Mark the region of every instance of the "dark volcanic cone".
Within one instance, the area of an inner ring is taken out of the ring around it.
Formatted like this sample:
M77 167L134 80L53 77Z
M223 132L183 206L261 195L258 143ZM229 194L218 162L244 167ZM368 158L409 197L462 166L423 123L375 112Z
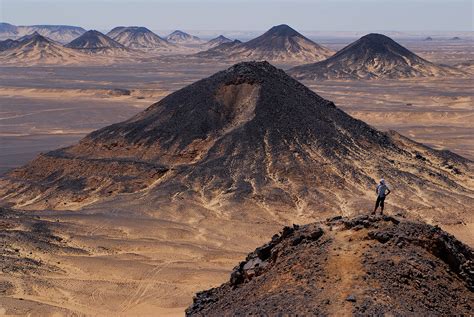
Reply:
M399 78L439 76L462 73L452 68L436 65L418 56L386 36L381 34L368 34L351 44L342 49L334 55L326 60L316 63L298 66L289 70L288 73L298 79L366 79Z
M245 260L235 267L228 282L219 287L198 293L194 299L194 303L186 311L186 316L246 316L250 315L291 316L443 316L451 315L466 316L472 313L474 298L474 255L473 250L439 228L424 224L387 217L366 217L345 218L302 226L286 227L268 243L249 254Z
M162 38L145 27L140 27L133 26L129 27L117 27L110 31L107 35L114 40L127 47L138 49L168 49L173 46Z
M125 46L98 31L94 30L90 30L85 33L79 37L67 44L65 47L88 52L111 51L121 51L126 50Z
M20 206L56 208L77 207L121 193L138 193L135 202L147 206L164 206L159 201L164 199L176 206L175 196L188 197L181 202L193 202L205 207L228 212L237 206L241 217L245 214L266 217L311 217L343 208L349 213L361 207L372 208L374 187L380 177L385 176L396 193L388 200L394 210L410 207L419 214L435 219L461 219L472 211L469 206L473 206L472 162L447 151L436 151L396 134L380 132L361 121L353 118L282 71L264 61L239 64L177 91L130 119L93 132L76 145L43 154L29 164L8 174L7 183L1 186L4 199ZM450 211L454 208L460 212L454 217Z
M334 53L330 50L321 46L305 37L287 25L279 25L273 27L262 35L254 39L236 46L231 50L222 51L220 55L216 55L216 50L211 51L208 57L220 57L235 60L265 60L277 62L293 62L302 61L311 62L323 60Z

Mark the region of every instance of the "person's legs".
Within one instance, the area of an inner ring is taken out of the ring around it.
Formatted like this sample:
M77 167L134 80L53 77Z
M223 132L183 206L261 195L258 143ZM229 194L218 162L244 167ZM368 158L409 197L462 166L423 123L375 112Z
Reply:
M381 214L383 214L384 208L384 203L385 197L381 197L383 198L380 198L380 204L381 210Z
M380 202L380 197L377 197L376 203L375 206L373 213L374 214L376 214L376 211L379 206Z

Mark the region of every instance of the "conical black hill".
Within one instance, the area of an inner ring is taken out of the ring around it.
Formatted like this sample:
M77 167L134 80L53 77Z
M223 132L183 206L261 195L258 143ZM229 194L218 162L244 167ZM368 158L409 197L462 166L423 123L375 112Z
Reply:
M349 210L357 210L363 206L372 206L372 193L379 177L385 176L396 189L397 195L390 199L394 209L417 208L422 215L426 209L430 216L444 219L454 207L459 210L472 205L473 191L464 185L472 175L471 162L452 153L436 151L394 133L383 133L350 116L285 73L266 62L248 62L238 64L192 84L173 93L132 118L91 133L76 145L44 154L29 164L9 174L9 181L2 187L13 192L8 198L13 204L32 201L35 206L47 205L51 208L63 208L66 204L84 205L123 193L138 195L132 201L148 208L169 203L176 208L176 201L167 200L178 194L188 198L181 202L229 212L236 209L242 217L289 217L306 217L314 213L338 211L343 206Z
M372 33L364 36L358 40L342 49L334 55L326 60L316 63L298 66L291 69L287 72L299 79L367 79L390 78L402 78L436 76L440 76L460 74L460 72L448 67L436 65L420 57L385 35Z

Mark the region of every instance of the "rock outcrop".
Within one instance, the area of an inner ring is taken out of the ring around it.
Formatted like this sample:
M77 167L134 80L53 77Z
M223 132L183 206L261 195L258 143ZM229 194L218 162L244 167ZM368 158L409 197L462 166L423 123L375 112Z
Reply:
M361 216L353 218L336 217L322 222L301 226L286 227L269 242L248 255L246 259L235 267L228 282L219 287L198 293L193 303L186 311L186 316L288 315L337 316L379 316L390 315L399 316L468 315L472 312L474 299L474 255L473 250L439 228L422 223L386 216Z

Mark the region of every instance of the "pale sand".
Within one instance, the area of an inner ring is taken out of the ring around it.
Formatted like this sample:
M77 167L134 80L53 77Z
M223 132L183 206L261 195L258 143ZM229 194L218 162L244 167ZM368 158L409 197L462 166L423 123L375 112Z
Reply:
M42 254L34 251L29 257L57 266L62 271L38 276L0 275L0 280L12 282L15 286L14 293L9 297L25 299L13 304L23 308L26 301L46 304L67 309L69 313L93 315L111 315L172 316L183 315L184 310L190 303L195 292L215 286L228 279L230 269L246 255L249 247L254 247L269 239L272 234L281 228L277 224L259 224L225 220L211 221L204 220L199 223L177 223L138 214L99 215L67 212L62 214L40 212L41 218L60 223L63 229L60 235L69 245L89 251L90 255ZM11 308L10 298L0 298L0 307ZM32 311L34 315L41 312L37 306L30 309L24 308L24 312ZM61 313L59 309L51 308L47 311Z

